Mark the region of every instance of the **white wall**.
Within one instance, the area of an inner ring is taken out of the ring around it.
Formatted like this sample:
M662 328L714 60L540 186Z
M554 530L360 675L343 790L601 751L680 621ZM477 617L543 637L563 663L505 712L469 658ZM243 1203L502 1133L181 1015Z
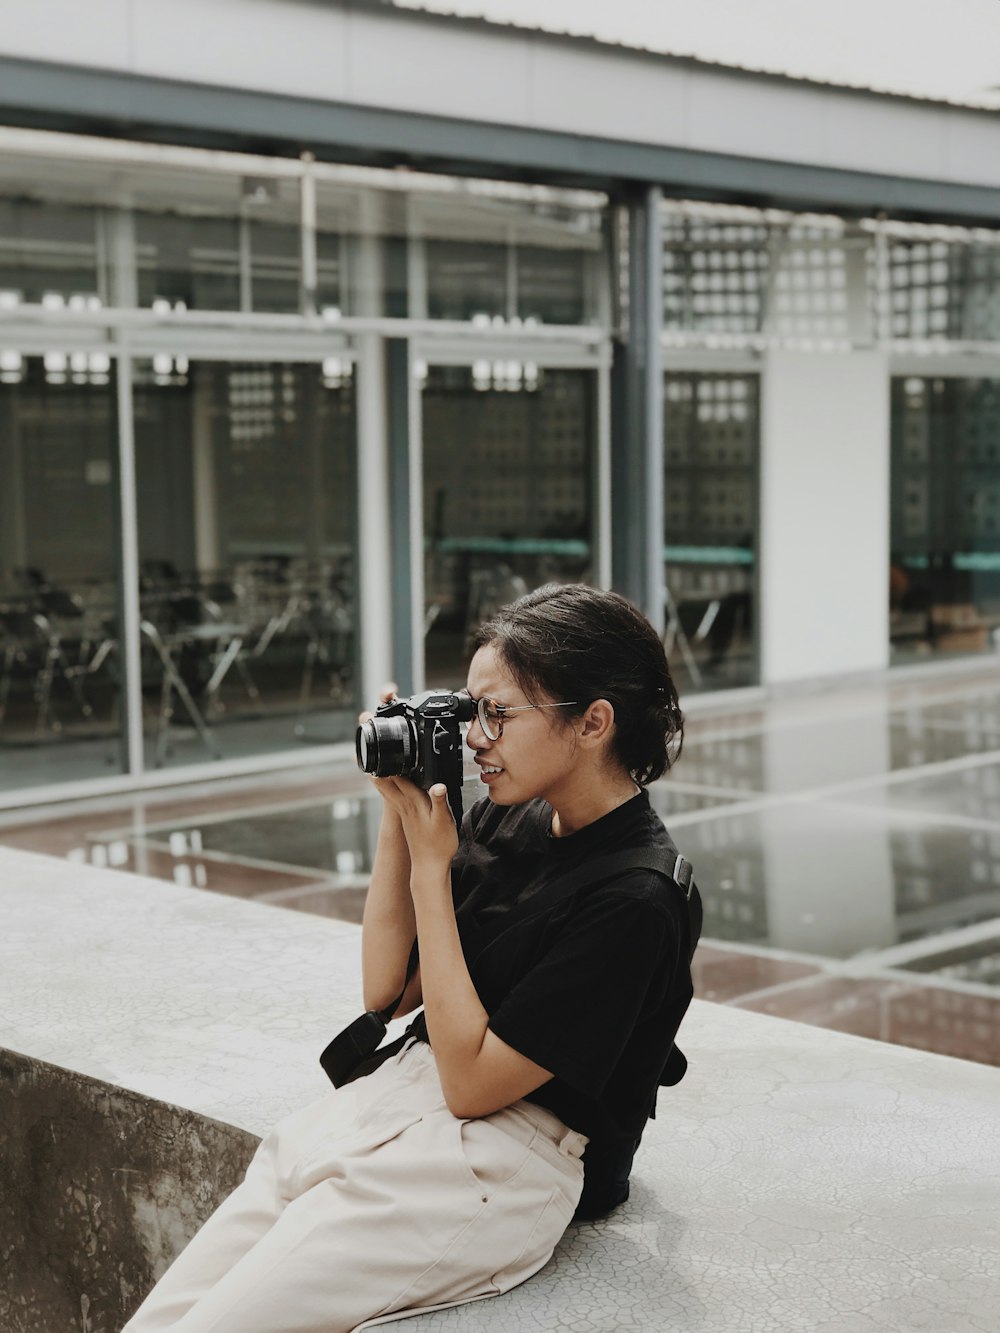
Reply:
M885 356L877 352L832 353L772 352L763 366L761 420L760 606L761 674L764 685L887 667L888 663L889 461L889 372Z
M1000 119L997 114L747 75L606 47L555 41L527 31L479 28L400 11L383 11L315 0L4 0L0 54L126 72L134 74L571 133L838 168L988 186L1000 186Z

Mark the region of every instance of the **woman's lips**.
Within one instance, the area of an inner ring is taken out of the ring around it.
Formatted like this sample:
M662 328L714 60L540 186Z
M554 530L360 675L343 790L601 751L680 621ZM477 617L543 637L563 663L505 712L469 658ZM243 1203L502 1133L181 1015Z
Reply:
M499 777L503 776L504 770L500 769L497 771L490 772L481 767L480 772L481 779L485 784L490 784L496 781Z

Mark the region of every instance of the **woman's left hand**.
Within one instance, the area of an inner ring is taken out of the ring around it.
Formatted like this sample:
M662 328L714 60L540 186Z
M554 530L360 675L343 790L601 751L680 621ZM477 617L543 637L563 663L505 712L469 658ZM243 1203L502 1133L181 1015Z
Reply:
M458 849L458 831L448 802L445 784L435 784L428 793L406 778L388 777L374 780L387 804L398 812L410 854L412 869L417 872L435 871L447 871Z

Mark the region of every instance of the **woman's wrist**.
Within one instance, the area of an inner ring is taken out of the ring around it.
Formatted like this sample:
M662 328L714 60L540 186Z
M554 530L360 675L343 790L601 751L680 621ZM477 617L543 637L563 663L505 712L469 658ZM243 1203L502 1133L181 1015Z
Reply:
M432 856L424 855L411 859L410 884L411 894L415 896L447 890L449 901L451 896L451 863Z

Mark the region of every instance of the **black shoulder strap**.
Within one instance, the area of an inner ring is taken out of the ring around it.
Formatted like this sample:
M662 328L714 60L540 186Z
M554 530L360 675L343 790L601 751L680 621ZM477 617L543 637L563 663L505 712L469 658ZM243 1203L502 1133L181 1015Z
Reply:
M648 869L660 874L682 891L687 907L692 936L691 953L701 929L701 908L700 897L693 880L693 867L672 845L668 848L651 847L625 850L600 857L584 867L578 867L555 880L506 914L505 927L526 915L534 915L548 910L563 899L581 890L634 869Z
M692 955L701 931L702 911L700 897L693 880L693 867L676 849L648 847L612 853L599 858L586 867L578 867L555 880L507 915L507 924L524 909L529 909L532 915L548 910L570 894L634 869L648 869L660 874L677 886L684 896L688 909L690 932L689 951ZM419 964L418 942L414 941L409 958L403 989L393 1002L377 1014L385 1024L392 1019Z

